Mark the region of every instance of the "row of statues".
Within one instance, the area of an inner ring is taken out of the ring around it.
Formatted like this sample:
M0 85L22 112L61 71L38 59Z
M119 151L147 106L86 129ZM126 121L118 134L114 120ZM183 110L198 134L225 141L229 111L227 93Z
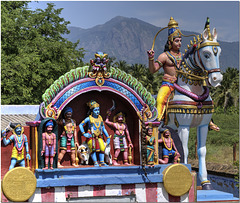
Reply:
M108 166L105 161L106 150L109 146L111 138L106 129L102 118L100 114L100 107L98 103L92 100L88 104L90 110L88 115L79 125L80 132L86 139L86 146L88 149L89 154L92 159L94 166ZM116 166L121 165L118 163L120 154L122 151L124 165L130 165L132 160L131 151L134 148L126 122L126 116L122 111L113 116L113 123L109 119L112 111L108 111L105 122L114 132L113 141L114 153L112 165ZM76 121L72 118L73 112L72 107L66 107L63 111L63 118L57 124L62 125L63 130L60 136L60 142L58 158L58 168L64 167L60 163L67 152L70 153L72 166L77 166L76 160L78 155L79 145L77 138ZM146 141L147 149L147 165L153 166L156 161L161 164L165 164L169 162L169 158L173 157L175 163L180 156L172 139L170 131L166 128L161 128L160 130L162 137L156 142L163 143L163 158L157 161L158 157L156 153L155 145L156 141L153 135L153 128L150 122L147 127ZM13 143L11 162L9 170L15 167L16 163L25 168L24 149L26 150L26 158L29 166L30 157L27 136L23 133L24 129L20 123L12 124L10 125L13 134L7 139L6 136L8 130L2 131L4 146ZM45 166L43 169L48 169L48 165L50 165L50 169L53 169L53 163L57 148L58 141L57 140L57 136L53 133L54 123L50 118L44 126L44 131L42 134L42 145L41 156L44 156ZM102 135L105 134L106 140L106 144ZM110 147L109 149L109 155L110 153Z
M89 150L94 166L108 166L104 161L106 148L109 146L111 138L106 129L104 124L103 119L100 114L100 106L97 102L93 100L87 103L90 110L89 114L79 125L79 129L82 134L86 139L87 146ZM119 155L122 151L124 165L129 165L129 151L134 148L129 132L128 127L126 123L126 118L123 112L116 113L113 118L113 123L109 119L112 111L108 111L106 117L105 124L112 128L114 132L113 142L114 150L114 155L113 159L112 164L116 166L119 165L118 160ZM73 166L76 166L75 155L78 154L74 151L76 150L75 146L79 147L77 140L76 121L72 119L72 108L66 107L63 112L64 118L58 124L63 125L64 129L63 133L60 137L60 152L58 158L58 167L62 167L61 161L68 148L69 152L71 152L71 161ZM176 162L180 156L177 150L171 135L170 131L166 128L161 128L161 130L164 129L161 139L158 140L158 143L163 143L163 159L159 159L159 164L167 164L170 158L174 157L174 162ZM154 161L158 157L156 153L155 146L155 138L153 135L153 128L149 124L146 138L147 150L147 165L154 165ZM103 133L106 138L106 144L103 138Z
M90 108L89 114L79 125L80 131L85 138L94 166L108 166L104 161L106 148L109 146L111 138L106 129L102 118L100 114L100 107L97 102L92 100L88 104L89 110ZM126 165L128 165L128 147L134 148L133 147L129 133L128 128L125 122L125 117L122 112L118 113L114 118L115 122L110 122L109 119L110 114L109 111L105 123L106 124L113 129L115 133L113 138L114 142L114 148L115 152L112 164L115 165L121 165L117 163L118 157L121 151L123 151L124 163ZM67 151L66 146L69 145L71 146L71 157L72 165L76 167L75 156L75 146L79 147L77 140L76 121L72 119L72 109L69 107L65 108L63 113L65 117L58 123L64 126L64 130L60 138L60 151L58 159L58 167L62 167L61 162L64 155ZM103 138L103 133L107 139L106 140L106 144ZM129 145L127 145L126 137L127 137Z

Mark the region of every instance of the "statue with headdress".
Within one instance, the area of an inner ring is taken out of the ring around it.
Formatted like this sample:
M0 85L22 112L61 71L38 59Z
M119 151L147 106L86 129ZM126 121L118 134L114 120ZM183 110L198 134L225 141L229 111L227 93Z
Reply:
M48 169L49 158L50 160L50 169L53 169L53 161L56 154L56 135L51 131L53 131L53 127L54 125L52 120L50 120L46 123L45 127L45 131L42 135L42 148L41 155L42 157L44 153L45 155L45 168L42 169Z
M172 138L171 137L171 133L169 129L163 126L163 122L161 122L159 128L158 128L161 135L161 137L158 141L158 143L163 144L162 150L163 148L162 156L163 154L163 159L159 159L159 163L161 164L165 164L169 163L170 160L173 160L175 164L176 163L179 161L180 155L178 151Z
M178 23L171 17L167 27L164 28L160 30L157 34L163 30L167 28L168 28L168 39L165 46L164 52L158 56L157 60L154 61L154 43L157 35L155 36L153 44L152 49L148 51L149 61L149 69L151 73L155 73L156 72L161 68L163 68L164 72L164 74L162 84L157 96L157 100L158 120L160 121L163 119L167 101L169 97L174 90L174 86L173 83L175 83L177 79L176 75L177 75L176 71L180 66L182 58L182 55L180 51L181 45L181 40L182 34L178 26Z
M153 43L151 50L147 51L149 62L149 69L152 74L159 71L162 67L164 71L164 75L162 79L162 84L158 92L156 102L158 114L158 120L161 121L165 118L164 114L167 106L167 102L171 99L174 91L174 84L177 80L177 72L181 69L182 57L182 53L180 52L182 36L187 37L195 35L193 34L187 36L183 34L179 28L178 22L171 16L167 27L165 27L158 31L154 38ZM153 49L157 35L162 31L168 28L168 39L165 45L164 52L160 54L154 62L154 57L155 53ZM219 127L211 121L209 124L209 128L212 130L219 131Z
M157 160L157 156L155 148L155 137L153 135L153 128L152 123L148 123L147 128L146 126L147 132L146 136L145 139L146 137L147 153L147 165L152 166L154 166L154 162L156 158Z
M92 100L86 104L88 105L89 109L89 114L79 125L80 130L83 136L87 138L87 143L91 154L90 154L94 164L94 166L108 166L104 161L106 147L110 144L110 137L104 125L103 120L100 114L100 106L96 101ZM107 138L106 145L103 139L103 133ZM99 164L98 162L97 155L97 151L99 154ZM86 133L84 127L87 126L87 131Z
M6 146L10 144L11 143L13 143L13 146L11 158L11 163L9 169L10 170L14 168L17 163L22 167L25 167L25 160L24 153L26 149L26 157L28 164L28 168L29 166L29 161L31 158L29 153L29 149L27 137L24 133L24 129L22 125L19 123L10 123L10 127L13 129L12 132L13 134L7 139L6 140L7 132L8 131L2 131L3 141L4 145Z
M122 112L117 113L113 118L113 122L110 122L109 119L110 114L111 116L111 112L110 109L107 113L107 117L105 121L106 124L114 129L115 132L114 137L114 146L115 152L114 154L113 165L121 165L117 162L120 152L123 152L123 161L125 165L129 165L128 161L128 147L131 154L131 148L132 150L133 146L130 136L128 128L125 119L126 121L126 117L124 113ZM131 160L129 160L129 161L131 164ZM128 141L128 146L127 143L127 139Z
M71 153L71 164L76 167L78 163L77 164L76 155L76 149L78 146L79 145L77 141L76 121L73 119L72 118L73 111L71 107L65 107L63 111L63 120L62 118L59 122L59 125L63 126L63 131L61 136L60 137L60 152L58 156L58 167L62 167L61 162L63 158L66 153L67 152Z

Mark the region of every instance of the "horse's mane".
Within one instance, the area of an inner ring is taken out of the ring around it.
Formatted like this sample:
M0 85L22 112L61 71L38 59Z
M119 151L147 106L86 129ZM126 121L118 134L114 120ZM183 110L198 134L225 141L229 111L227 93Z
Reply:
M194 52L197 47L197 44L201 44L202 42L202 36L201 34L201 39L199 38L199 34L197 37L197 42L195 38L193 38L194 44L191 39L190 41L190 45L186 45L188 46L188 50L185 50L185 53L182 59L183 60L189 57L189 55L190 55Z
M196 47L197 46L194 46L189 49L187 51L184 55L182 59L182 61L186 58L190 57L188 56L190 55L195 51Z

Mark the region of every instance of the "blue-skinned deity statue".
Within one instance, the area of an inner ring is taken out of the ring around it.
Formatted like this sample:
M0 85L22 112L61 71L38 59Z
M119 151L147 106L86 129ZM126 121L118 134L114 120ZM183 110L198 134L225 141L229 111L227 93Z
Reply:
M104 153L106 146L110 144L110 138L108 133L104 125L103 120L100 114L100 108L99 104L95 101L91 100L88 104L88 105L90 109L90 115L81 122L79 126L80 130L83 135L83 136L87 138L87 143L91 153L91 157L94 163L94 166L107 166L107 165L104 161ZM103 138L103 133L107 138L106 144L104 141ZM87 125L87 127L88 131L86 133L83 126ZM99 152L99 160L100 164L98 163L97 156L97 152Z
M27 137L25 134L23 134L24 129L20 123L11 123L10 126L13 129L12 132L13 133L7 140L6 135L6 131L2 131L3 141L4 145L6 146L12 143L13 143L13 146L11 158L11 163L9 169L10 170L14 168L17 163L21 166L25 168L24 149L26 150L26 159L30 160L31 158L29 152L28 142Z

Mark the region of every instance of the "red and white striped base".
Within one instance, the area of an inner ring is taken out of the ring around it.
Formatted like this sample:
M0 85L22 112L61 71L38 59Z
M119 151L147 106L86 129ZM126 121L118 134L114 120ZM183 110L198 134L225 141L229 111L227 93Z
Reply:
M162 183L147 183L145 184L137 184L115 185L88 186L77 186L61 187L41 188L37 188L34 194L28 201L31 202L67 202L67 197L75 198L80 197L95 197L112 196L110 197L117 196L126 196L132 194L136 194L136 202L194 202L194 190L193 185L189 192L184 195L180 197L176 197L172 196L166 192Z

